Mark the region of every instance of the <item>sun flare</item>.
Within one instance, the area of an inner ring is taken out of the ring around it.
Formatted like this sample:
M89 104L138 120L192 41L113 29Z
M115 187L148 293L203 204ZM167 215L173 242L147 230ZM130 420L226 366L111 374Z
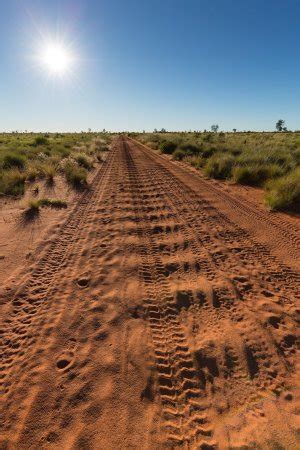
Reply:
M56 44L51 44L46 47L42 56L42 61L47 69L51 72L55 74L64 74L69 68L71 64L71 56L68 52L63 46Z
M75 62L75 58L72 49L65 43L61 41L57 41L57 42L49 40L44 42L40 44L38 52L36 54L36 62L43 72L50 77L65 77L70 74L70 72Z

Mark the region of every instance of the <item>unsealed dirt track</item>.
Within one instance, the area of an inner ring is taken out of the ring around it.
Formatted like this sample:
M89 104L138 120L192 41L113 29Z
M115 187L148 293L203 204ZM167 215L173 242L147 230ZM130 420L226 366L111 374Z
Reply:
M107 160L64 224L49 239L33 264L4 286L1 292L2 342L1 386L3 391L1 413L1 448L143 449L172 448L215 449L278 448L296 449L298 433L296 390L297 301L299 297L299 229L293 225L252 206L227 196L183 167L177 166L134 141L121 136L114 143ZM223 203L224 211L214 206L215 199Z

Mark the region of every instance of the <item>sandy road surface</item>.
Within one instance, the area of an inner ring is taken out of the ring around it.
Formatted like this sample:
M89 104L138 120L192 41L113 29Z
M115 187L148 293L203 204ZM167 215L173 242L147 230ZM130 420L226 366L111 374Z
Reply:
M299 429L295 388L297 300L299 296L299 235L296 226L268 214L219 192L212 185L129 139L117 138L108 158L93 181L91 190L85 193L65 223L49 238L42 253L30 267L24 268L13 284L9 283L1 289L1 355L1 387L2 391L0 448L144 449L161 448L250 448L296 448Z

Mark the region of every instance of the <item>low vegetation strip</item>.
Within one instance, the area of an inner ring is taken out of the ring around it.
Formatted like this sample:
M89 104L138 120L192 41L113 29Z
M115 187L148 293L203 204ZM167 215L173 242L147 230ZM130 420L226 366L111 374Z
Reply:
M0 136L0 195L17 196L21 196L25 193L26 185L42 179L49 185L54 184L55 177L59 175L64 176L70 186L77 189L85 187L87 183L87 174L96 164L102 160L103 153L108 150L112 135L105 133L98 134L92 133L61 133L47 134L19 133L2 133Z
M300 132L238 132L226 133L214 131L216 132L165 132L134 134L131 135L152 148L165 154L172 155L173 160L184 161L189 163L209 177L246 185L263 187L266 192L265 197L266 203L270 209L300 211Z

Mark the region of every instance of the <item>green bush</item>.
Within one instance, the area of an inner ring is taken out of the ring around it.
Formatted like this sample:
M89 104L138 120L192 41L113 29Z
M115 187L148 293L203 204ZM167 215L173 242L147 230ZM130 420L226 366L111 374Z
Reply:
M0 175L0 193L8 195L16 196L23 195L25 190L25 181L26 177L25 174L16 169L10 169L12 170L3 171Z
M187 152L182 149L176 149L173 153L173 159L178 161L182 161L187 155Z
M200 150L201 150L200 147L194 144L189 143L187 144L182 144L180 145L180 149L181 149L186 152L186 153L191 155L192 154L199 154Z
M53 184L54 182L54 178L56 174L58 169L57 170L58 165L56 164L54 159L53 161L48 159L48 160L40 162L41 161L32 161L30 165L28 165L28 167L26 171L27 180L29 181L33 181L37 179L37 178L46 179L47 183L49 184Z
M186 156L185 161L187 162L197 169L199 169L203 167L207 161L200 156Z
M3 159L3 169L9 169L13 168L24 169L26 161L26 159L23 155L11 153L10 154L6 154Z
M205 133L204 138L203 136L203 141L206 142L212 142L213 138L213 134L211 133Z
M230 148L230 153L235 156L238 156L242 154L242 150L238 148L232 148L231 150Z
M39 177L40 173L36 165L31 165L33 166L29 166L26 171L26 179L31 182L35 181L38 177Z
M48 207L58 209L67 208L67 202L59 199L55 199L43 198L44 199L40 199L39 202L40 206L44 207Z
M162 153L167 154L171 154L176 150L177 146L174 142L168 141L163 141L160 145L160 149Z
M232 171L232 178L235 183L256 186L261 186L269 179L275 178L283 175L283 169L279 165L273 164L258 165L256 164L250 164L245 166L235 166Z
M223 179L227 179L231 178L232 170L234 163L234 157L231 155L220 154L216 154L211 157L207 162L204 168L204 173L208 176L212 178Z
M211 148L206 148L202 150L201 151L201 156L204 158L209 158L217 151L215 147L209 147Z
M82 167L83 167L88 170L90 170L92 167L92 159L89 157L84 153L75 153L70 156L77 162L77 164Z
M28 223L26 222L31 222L38 218L40 211L40 201L38 200L32 199L28 201L27 207L22 214L22 217L21 222L24 224Z
M42 136L38 136L34 139L34 143L32 143L36 146L39 146L48 144L48 139L46 137Z
M158 148L158 146L157 142L151 141L147 142L146 141L145 145L155 150L159 149Z
M79 167L78 165L70 163L67 163L65 167L65 173L66 179L69 184L76 189L81 189L87 186L87 172L83 167Z
M297 169L285 176L275 180L271 180L266 184L267 192L265 198L267 203L272 210L289 210L293 211L300 212L300 166Z

